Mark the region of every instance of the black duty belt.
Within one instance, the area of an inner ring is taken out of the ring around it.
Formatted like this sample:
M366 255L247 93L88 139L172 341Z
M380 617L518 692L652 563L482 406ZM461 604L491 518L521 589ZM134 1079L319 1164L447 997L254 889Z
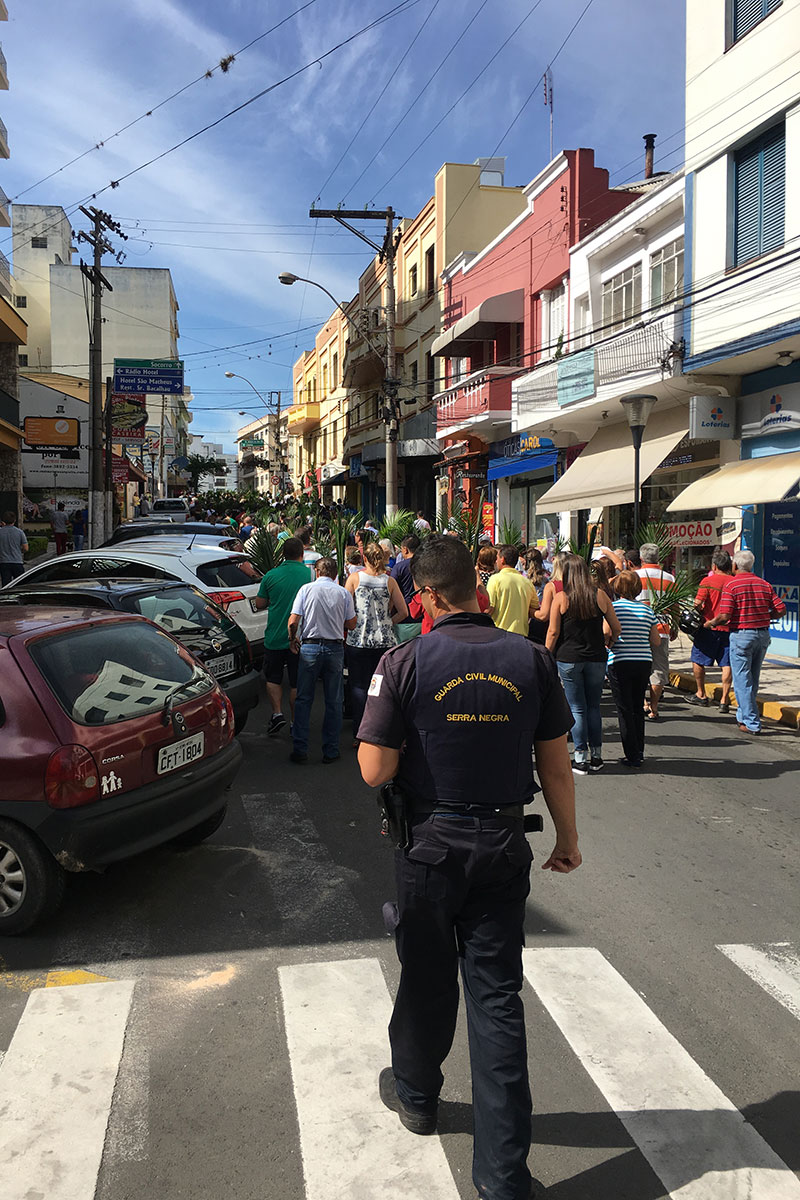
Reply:
M498 816L522 820L524 816L524 806L520 804L497 807L478 805L460 807L441 804L428 804L424 803L414 803L412 816L427 815L459 816L484 819Z
M303 644L326 644L339 645L343 644L343 639L335 639L323 638L309 637L303 639Z

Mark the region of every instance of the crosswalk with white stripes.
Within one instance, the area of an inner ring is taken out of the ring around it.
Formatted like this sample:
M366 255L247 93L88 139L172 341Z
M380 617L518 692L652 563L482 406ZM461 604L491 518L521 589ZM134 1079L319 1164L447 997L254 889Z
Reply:
M597 948L567 947L527 948L524 953L525 978L574 1055L673 1200L800 1200L799 1179L680 1043L632 985ZM277 968L307 1200L417 1200L459 1200L460 1191L440 1138L413 1138L376 1099L376 1077L388 1060L387 1024L391 1008L390 992L378 957L290 962ZM48 987L32 991L0 1067L0 1176L3 1200L93 1200L115 1094L129 1086L120 1071L135 986L134 982L101 982L84 986ZM800 958L795 947L782 943L767 945L718 945L716 950L741 970L740 987L759 988L764 1005L777 1004L800 1020ZM254 1141L269 1137L269 1130L253 1130Z

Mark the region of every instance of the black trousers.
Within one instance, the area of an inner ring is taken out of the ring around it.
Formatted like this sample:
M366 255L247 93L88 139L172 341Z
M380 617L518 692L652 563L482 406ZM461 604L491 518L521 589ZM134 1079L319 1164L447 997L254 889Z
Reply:
M345 663L348 673L353 736L357 738L359 726L364 712L370 682L380 660L387 648L358 648L345 645Z
M529 1200L530 1174L527 1165L531 1134L531 1101L528 1077L525 1022L521 995L524 914L532 855L520 821L496 816L483 818L434 815L415 821L411 850L396 852L398 900L397 949L402 971L389 1032L398 1094L405 1104L424 1110L435 1106L443 1081L441 1066L452 1046L459 1002L458 970L459 962L465 995L472 1079L474 1130L473 1179L479 1194L495 1200Z
M648 660L623 660L609 665L607 674L612 694L617 710L622 744L625 756L631 763L640 763L644 757L645 731L644 701L652 669L652 662Z

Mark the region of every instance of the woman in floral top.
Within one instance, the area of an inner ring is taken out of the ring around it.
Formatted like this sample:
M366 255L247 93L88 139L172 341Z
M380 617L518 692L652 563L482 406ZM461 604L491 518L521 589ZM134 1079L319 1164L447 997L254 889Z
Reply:
M396 644L394 625L405 620L408 614L408 608L398 583L386 574L386 554L379 544L373 542L366 545L363 552L364 566L347 577L345 587L353 595L356 613L356 627L348 633L345 648L345 662L348 672L354 737L356 741L371 679L384 652Z

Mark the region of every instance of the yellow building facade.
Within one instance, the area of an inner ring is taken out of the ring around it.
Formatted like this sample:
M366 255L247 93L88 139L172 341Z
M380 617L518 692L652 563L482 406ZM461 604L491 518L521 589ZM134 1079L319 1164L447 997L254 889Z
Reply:
M440 456L436 435L435 395L440 388L439 360L431 354L432 343L444 327L444 299L440 272L459 252L479 252L527 208L522 188L505 186L478 164L445 164L436 175L433 195L413 218L401 218L396 233L395 278L396 377L399 383L398 487L400 507L434 511L435 465ZM385 435L386 262L376 255L359 277L357 294L345 307L349 321L338 309L316 336L314 348L305 352L294 365L293 404L289 412L290 459L296 484L313 466L326 498L341 499L368 515L381 515L385 504Z

